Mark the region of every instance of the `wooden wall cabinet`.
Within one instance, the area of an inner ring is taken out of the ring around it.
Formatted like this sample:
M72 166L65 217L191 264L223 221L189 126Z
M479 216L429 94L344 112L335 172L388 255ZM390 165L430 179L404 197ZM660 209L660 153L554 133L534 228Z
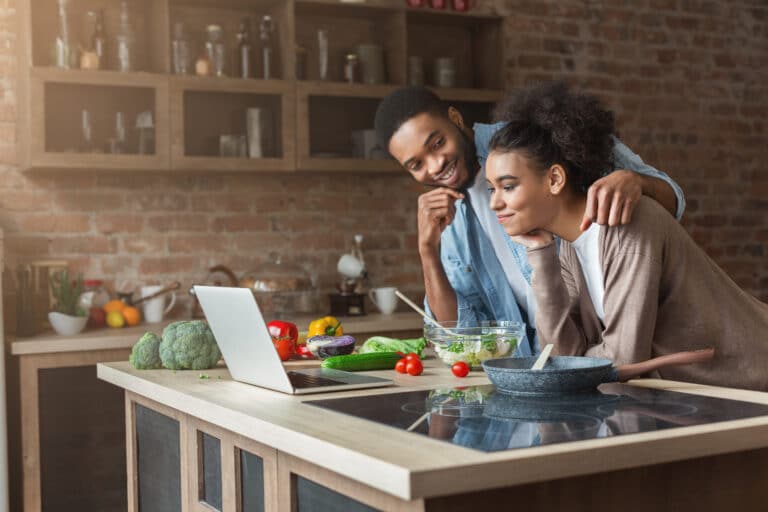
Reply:
M455 88L435 88L444 100L466 103L479 120L487 121L490 107L501 96L503 81L502 17L486 11L458 13L447 9L409 8L400 0L371 0L353 3L336 0L127 0L135 36L134 71L64 69L53 67L53 49L59 21L57 0L19 3L19 161L23 168L267 171L394 171L398 166L381 151L365 158L352 142L371 135L375 110L380 99L399 86L409 84L409 57L421 58L426 85L435 85L434 64L439 57L452 57L456 65ZM172 40L176 23L183 23L193 63L203 52L206 25L221 25L228 56L224 77L172 74ZM90 36L88 11L102 12L107 39L107 55L114 55L114 36L119 32L121 5L120 0L86 0L68 3L69 30L73 46L87 47ZM219 135L246 135L246 111L251 108L259 108L264 117L262 157L220 156ZM359 62L354 83L345 80L345 58L366 43L380 46L383 52L384 78L378 83L363 83L363 62ZM249 19L254 79L236 79L237 32L243 19ZM270 79L263 79L262 43L259 36L259 23L267 14L273 21ZM137 115L149 111L154 125L154 147L139 154ZM117 112L124 117L128 140L119 154L114 154ZM321 77L319 30L327 35L328 57L327 76ZM83 110L88 112L92 142L84 135Z

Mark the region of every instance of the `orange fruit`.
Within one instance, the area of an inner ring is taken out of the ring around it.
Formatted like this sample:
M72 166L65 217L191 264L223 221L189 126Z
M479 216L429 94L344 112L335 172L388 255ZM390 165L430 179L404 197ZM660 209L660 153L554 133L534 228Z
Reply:
M129 306L122 310L122 314L125 320L125 323L129 326L134 326L139 324L141 320L141 314L137 307Z
M104 311L109 314L111 312L121 312L127 307L126 303L122 301L117 299L113 299L106 303L103 307Z

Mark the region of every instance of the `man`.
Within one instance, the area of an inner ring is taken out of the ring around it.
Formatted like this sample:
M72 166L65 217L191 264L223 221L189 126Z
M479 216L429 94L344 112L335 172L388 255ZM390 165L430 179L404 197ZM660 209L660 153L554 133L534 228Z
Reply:
M519 346L515 354L522 356L533 355L539 351L533 326L536 306L530 282L531 270L523 247L515 243L506 235L489 205L489 193L483 176L490 138L502 125L475 124L472 128L466 127L459 111L452 107L446 107L434 93L423 87L406 87L396 90L381 101L376 113L375 125L380 144L420 183L435 188L419 196L418 204L418 244L426 290L425 306L438 321L457 321L459 325L475 325L484 320L517 320L525 323L528 328L528 342ZM681 188L665 174L647 165L626 146L616 139L614 149L614 163L617 170L599 180L589 189L587 207L582 226L583 231L593 222L612 225L629 223L634 206L643 193L655 199L679 219L686 206Z

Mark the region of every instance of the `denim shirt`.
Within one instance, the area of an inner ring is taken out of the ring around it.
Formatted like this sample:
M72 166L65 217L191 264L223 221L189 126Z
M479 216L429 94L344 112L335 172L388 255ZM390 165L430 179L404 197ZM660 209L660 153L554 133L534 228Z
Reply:
M459 326L477 325L481 320L509 320L525 322L527 329L527 339L517 347L515 355L523 357L538 354L538 342L535 332L535 310L527 312L520 308L511 287L509 279L525 278L525 282L521 284L531 298L533 293L530 284L531 271L525 247L512 241L498 223L488 227L490 233L484 229L475 209L484 208L489 209L489 195L485 196L484 204L473 204L468 196L455 202L456 212L453 222L441 234L441 260L448 279L456 294ZM681 218L685 208L685 199L681 188L667 175L648 165L619 140L615 138L614 161L616 169L627 169L663 180L671 186L677 198L676 218ZM476 180L484 180L485 167L491 137L504 123L491 124L477 124L473 125L478 162L482 165ZM497 256L489 236L498 236L503 238L521 272L516 272L508 277ZM425 296L425 309L429 309Z

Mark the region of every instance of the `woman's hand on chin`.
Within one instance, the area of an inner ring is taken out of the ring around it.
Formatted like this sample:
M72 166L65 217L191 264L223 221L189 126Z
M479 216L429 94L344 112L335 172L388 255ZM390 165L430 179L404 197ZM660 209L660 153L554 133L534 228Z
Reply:
M513 241L522 245L529 249L534 249L546 246L552 243L554 239L552 233L544 230L534 230L524 235L512 236L511 238Z

